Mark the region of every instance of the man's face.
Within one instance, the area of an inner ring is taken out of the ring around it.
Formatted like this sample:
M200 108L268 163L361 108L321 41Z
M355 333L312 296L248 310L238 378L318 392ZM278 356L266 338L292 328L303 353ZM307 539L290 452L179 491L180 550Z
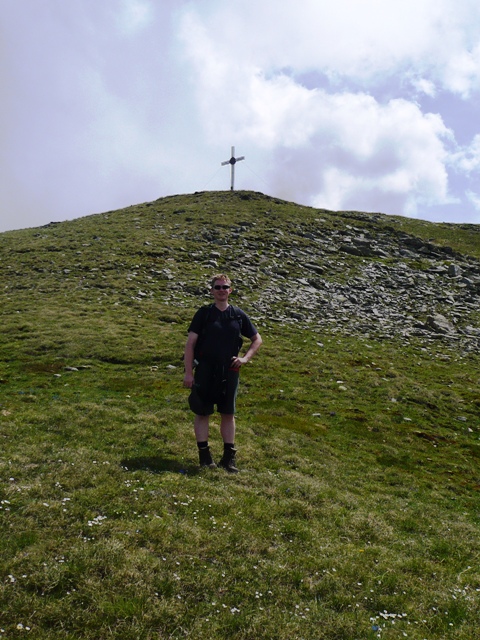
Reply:
M228 296L229 296L232 290L230 285L224 280L216 280L212 289L211 288L211 292L216 302L217 301L223 301L228 300Z

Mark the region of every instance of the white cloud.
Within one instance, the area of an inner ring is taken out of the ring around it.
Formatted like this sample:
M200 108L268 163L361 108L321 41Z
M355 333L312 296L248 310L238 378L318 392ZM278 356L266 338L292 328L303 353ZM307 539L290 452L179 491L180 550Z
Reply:
M151 24L153 17L153 9L151 4L145 0L122 0L122 5L117 15L117 19L120 30L124 33L130 35L136 34Z
M459 150L459 151L452 155L451 162L457 170L467 175L480 170L480 134L477 134L472 140L471 144Z
M474 192L470 190L466 191L466 195L468 199L473 205L476 210L480 212L480 194Z
M416 106L404 100L396 100L381 106L369 96L344 94L322 97L323 104L319 105L322 116L322 130L312 139L312 143L283 165L281 161L276 165L275 186L286 195L301 196L295 189L295 178L306 166L315 166L315 171L309 170L309 185L303 180L299 182L304 197L308 194L315 205L330 208L362 208L417 215L420 205L449 202L447 171L445 165L447 154L444 140L448 141L449 133L439 118L431 115L424 116Z
M433 81L425 78L418 78L416 79L412 79L412 86L421 94L423 94L433 98L437 95L437 90L436 86Z
M472 92L480 89L480 44L477 44L471 51L467 50L459 50L456 54L452 55L446 66L445 70L444 85L451 91L460 95L464 98L469 98Z
M299 69L324 67L341 74L367 75L389 67L395 61L419 57L429 45L435 30L435 25L442 15L442 2L430 0L408 0L400 1L366 0L361 3L353 3L349 0L338 0L334 3L311 0L303 0L301 7L292 0L279 3L275 0L265 0L261 3L250 0L242 0L233 4L226 4L219 1L210 3L208 11L193 5L188 15L189 21L200 21L215 38L219 50L230 58L237 54L245 60L254 61L264 67L287 66Z
M478 41L480 37L480 4L469 0L365 0L361 3L348 0L338 0L334 3L316 0L302 0L301 11L297 2L291 1L264 0L260 3L249 0L240 0L234 4L217 1L209 2L208 9L200 5L191 5L185 16L185 24L190 30L194 24L200 25L214 44L221 65L235 65L239 60L263 70L291 69L294 74L318 69L334 81L344 77L372 85L386 77L397 77L414 73L429 82L438 82L449 90L464 95L478 87Z
M338 208L349 205L355 198L369 208L393 202L397 213L416 214L420 205L449 202L446 162L452 135L438 115L422 113L416 104L404 99L392 99L383 104L364 92L330 92L319 89L308 89L284 73L260 69L247 60L242 62L218 50L218 41L209 36L208 30L193 20L190 14L188 31L191 60L201 104L203 122L211 138L229 133L244 142L270 151L274 159L269 177L276 192L282 197L312 202L323 201L323 206Z

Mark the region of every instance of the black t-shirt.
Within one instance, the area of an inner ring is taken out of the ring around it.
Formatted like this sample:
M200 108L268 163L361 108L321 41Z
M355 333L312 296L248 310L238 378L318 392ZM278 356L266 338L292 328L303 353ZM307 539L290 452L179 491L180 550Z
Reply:
M237 356L242 343L241 335L251 339L256 334L257 330L246 313L237 307L231 305L224 311L220 311L214 304L201 308L196 312L187 331L199 334L194 356L211 360L224 362L231 360L232 356Z

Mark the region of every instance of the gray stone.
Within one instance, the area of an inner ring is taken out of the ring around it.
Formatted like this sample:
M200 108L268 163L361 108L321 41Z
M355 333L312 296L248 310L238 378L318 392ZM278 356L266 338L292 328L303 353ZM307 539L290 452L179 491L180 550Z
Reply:
M453 324L444 316L438 313L433 315L428 316L426 323L427 327L439 333L446 334L455 332L455 328Z
M454 264L450 264L448 268L448 275L451 277L457 277L461 276L462 272L461 268L458 265Z

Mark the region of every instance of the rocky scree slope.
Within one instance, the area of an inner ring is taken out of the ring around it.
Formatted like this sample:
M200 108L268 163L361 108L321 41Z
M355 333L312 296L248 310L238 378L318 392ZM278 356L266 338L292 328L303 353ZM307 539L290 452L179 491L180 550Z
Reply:
M449 247L437 245L394 228L395 219L382 214L317 211L313 218L286 221L271 214L282 202L263 196L271 207L262 218L251 219L223 228L210 224L189 232L189 241L195 247L190 257L204 269L205 279L216 270L231 272L241 300L244 296L256 321L267 324L272 321L333 332L354 334L368 338L409 340L414 337L425 343L441 340L461 352L477 351L480 343L480 260L460 254ZM181 273L171 265L161 272L161 277L175 281L174 290ZM190 295L206 296L207 288L190 286ZM176 233L186 235L179 226ZM333 216L337 226L331 224Z

